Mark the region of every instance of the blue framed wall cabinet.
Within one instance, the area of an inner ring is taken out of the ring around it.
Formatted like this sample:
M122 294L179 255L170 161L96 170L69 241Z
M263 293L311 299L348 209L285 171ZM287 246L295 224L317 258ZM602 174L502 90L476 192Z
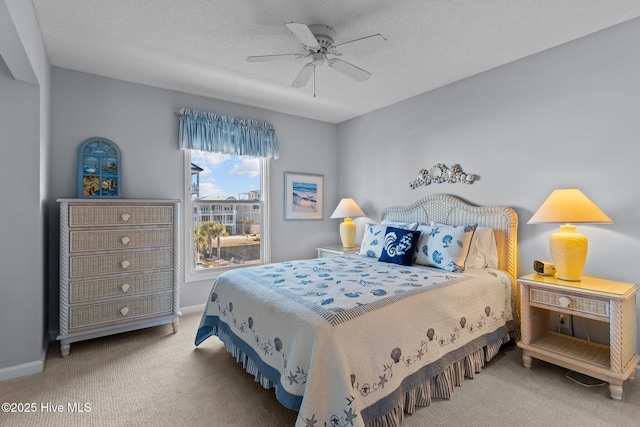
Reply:
M92 137L82 142L78 150L77 191L78 198L117 198L121 197L121 158L120 151L115 143L105 138L97 137Z

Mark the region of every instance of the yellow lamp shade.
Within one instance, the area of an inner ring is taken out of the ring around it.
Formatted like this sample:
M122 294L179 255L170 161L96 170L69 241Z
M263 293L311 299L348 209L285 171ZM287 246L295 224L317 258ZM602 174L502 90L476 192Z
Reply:
M528 224L543 223L612 223L613 221L597 206L585 195L578 188L556 189L551 194L543 203L528 222Z

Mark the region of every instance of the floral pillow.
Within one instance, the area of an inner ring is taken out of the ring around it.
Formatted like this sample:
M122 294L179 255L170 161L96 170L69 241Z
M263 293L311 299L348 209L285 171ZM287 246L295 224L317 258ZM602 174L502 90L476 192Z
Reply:
M379 261L393 263L401 265L412 265L415 251L416 245L420 237L420 232L404 229L392 227L387 227L385 232L382 252Z
M421 233L417 246L414 263L442 269L451 272L463 272L465 267L465 263L470 247L470 243L478 224L472 224L470 225L457 226L441 225L420 225L417 230Z

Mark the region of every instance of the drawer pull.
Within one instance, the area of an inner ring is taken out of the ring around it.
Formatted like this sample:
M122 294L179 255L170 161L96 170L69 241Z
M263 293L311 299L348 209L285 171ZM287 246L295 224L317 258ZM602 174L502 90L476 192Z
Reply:
M127 307L125 307L121 309L120 312L123 316L127 316L129 312L129 308Z
M121 242L125 245L126 245L130 242L130 238L127 236L125 236L121 238Z
M124 293L127 293L130 287L130 285L126 283L122 285L121 288Z
M571 299L567 297L563 296L562 296L558 298L558 301L561 307L566 308L568 308L571 303Z
M126 269L130 266L130 262L127 260L125 260L121 262L121 267L124 269Z
M121 214L121 218L123 222L124 221L127 222L130 218L130 214L126 213L122 213L124 214Z

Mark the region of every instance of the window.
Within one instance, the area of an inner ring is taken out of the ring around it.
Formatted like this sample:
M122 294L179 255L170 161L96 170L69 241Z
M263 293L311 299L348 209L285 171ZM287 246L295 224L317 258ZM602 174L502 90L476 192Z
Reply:
M212 278L229 269L269 262L268 241L268 199L267 188L269 159L194 150L184 150L185 155L186 187L184 212L186 233L185 243L186 251L186 280L191 281Z

